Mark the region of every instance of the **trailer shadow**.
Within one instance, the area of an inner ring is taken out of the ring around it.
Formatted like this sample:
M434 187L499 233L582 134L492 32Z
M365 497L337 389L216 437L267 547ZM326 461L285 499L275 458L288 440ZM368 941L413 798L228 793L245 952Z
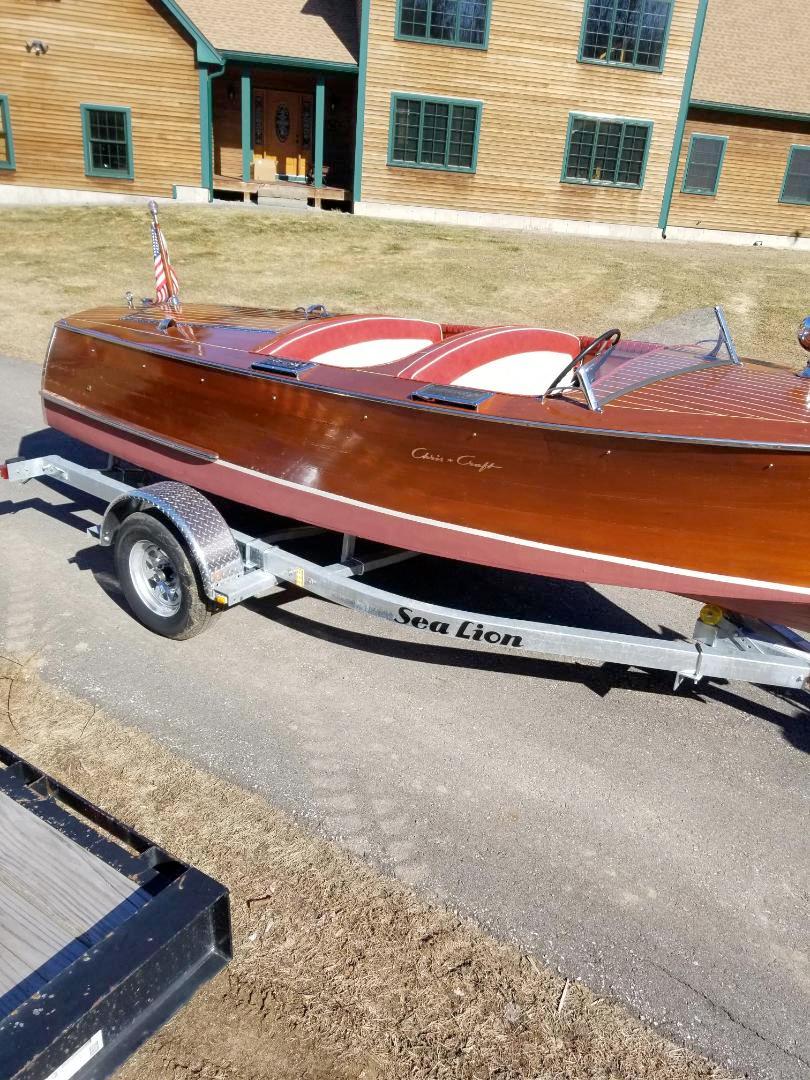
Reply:
M698 703L721 704L779 727L786 741L800 751L810 754L810 698L803 692L781 691L766 687L756 687L761 692L771 695L793 712L784 712L736 691L725 681L706 680L696 687L685 682L677 691L670 673L631 668L611 663L588 665L575 661L555 660L534 656L520 656L481 649L465 649L447 645L432 645L335 627L292 610L288 606L307 595L297 590L286 590L260 600L247 601L244 606L297 633L369 655L381 655L414 663L492 672L582 685L601 698L607 697L611 691L621 690L677 698Z
M45 428L27 433L21 438L18 449L18 456L29 458L56 454L67 457L79 464L91 468L103 467L106 457L104 453L74 439L63 433L51 428Z
M609 663L591 665L580 662L545 659L536 655L520 655L481 648L462 648L446 644L430 644L390 637L383 632L376 634L337 627L290 609L290 605L306 596L304 592L287 587L283 592L261 599L246 601L244 606L286 628L309 637L368 655L384 656L417 664L495 672L533 678L540 677L562 682L583 684L602 698L620 685L632 685L634 675L648 680L647 673L630 671L619 665ZM666 692L666 684L672 680L662 673L651 673L648 677L658 684L656 688ZM648 685L637 689L655 689Z

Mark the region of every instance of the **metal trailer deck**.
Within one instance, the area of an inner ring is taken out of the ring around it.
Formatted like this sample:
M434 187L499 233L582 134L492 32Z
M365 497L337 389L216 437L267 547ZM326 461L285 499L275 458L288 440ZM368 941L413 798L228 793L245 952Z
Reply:
M0 477L21 483L38 477L50 479L109 503L102 523L88 531L104 545L117 546L128 518L147 515L171 529L191 563L208 607L223 609L248 599L267 595L287 583L346 607L410 627L434 638L438 646L453 638L527 653L616 664L673 673L676 687L683 681L715 678L795 689L810 688L810 642L786 627L741 617L712 607L703 607L691 641L671 640L658 635L638 636L540 622L499 618L427 603L381 589L361 580L366 573L413 557L419 553L396 549L381 549L374 557L361 559L355 555L355 537L343 536L338 560L325 564L307 560L280 545L324 531L310 526L294 527L257 537L230 527L214 504L198 490L170 481L147 483L148 478L131 468L117 478L113 460L105 471L90 469L55 455L33 459L13 459L0 466ZM151 628L172 638L191 635L171 632L169 619L150 615L132 589L123 589L137 617ZM158 613L165 596L156 592L153 610ZM165 581L149 581L165 590Z
M231 931L227 889L201 872L177 860L133 830L0 745L0 1078L9 1080L104 1080L231 958Z

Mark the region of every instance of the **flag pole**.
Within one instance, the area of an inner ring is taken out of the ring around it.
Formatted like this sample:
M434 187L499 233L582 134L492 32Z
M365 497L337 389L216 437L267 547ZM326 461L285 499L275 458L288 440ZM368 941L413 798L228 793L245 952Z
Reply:
M151 226L156 262L159 257L162 268L162 275L168 295L165 301L176 309L180 307L179 287L176 276L170 262L167 248L158 219L158 204L153 198L148 204L152 221ZM156 266L156 281L157 279L157 264Z

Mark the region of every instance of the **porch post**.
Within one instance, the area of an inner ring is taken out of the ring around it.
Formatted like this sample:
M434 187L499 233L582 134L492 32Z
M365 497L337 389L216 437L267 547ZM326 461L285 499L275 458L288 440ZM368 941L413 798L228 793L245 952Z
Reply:
M201 166L201 186L208 189L210 198L213 182L212 118L210 71L204 67L198 68L199 90L200 142Z
M320 189L323 185L323 161L325 118L325 79L323 75L318 75L315 83L314 132L314 160L313 164L314 186Z
M241 79L241 136L242 158L242 180L247 182L251 181L251 170L253 158L252 139L252 98L251 77L249 72L242 72Z

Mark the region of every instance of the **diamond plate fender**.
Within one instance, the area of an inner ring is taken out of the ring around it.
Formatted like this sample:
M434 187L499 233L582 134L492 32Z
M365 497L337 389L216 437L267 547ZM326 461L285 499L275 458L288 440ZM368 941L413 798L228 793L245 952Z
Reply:
M205 594L213 600L219 583L242 575L244 568L240 554L229 527L215 506L200 492L186 485L172 481L162 481L119 496L108 505L99 532L99 540L102 545L111 546L122 523L133 513L147 509L155 510L178 530L186 543L189 554L198 569Z

